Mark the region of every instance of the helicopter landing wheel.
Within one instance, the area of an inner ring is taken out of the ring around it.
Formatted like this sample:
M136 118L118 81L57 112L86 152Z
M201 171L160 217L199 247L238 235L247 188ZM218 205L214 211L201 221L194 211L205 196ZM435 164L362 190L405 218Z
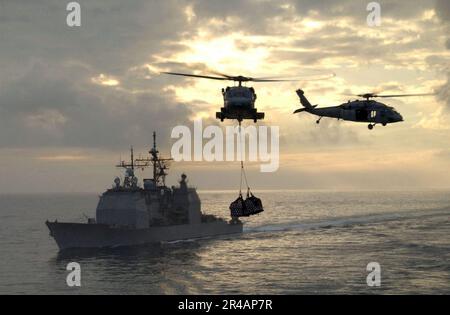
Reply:
M320 124L320 122L322 118L321 116L316 122L316 124Z
M383 127L387 126L387 123L383 123L382 126L385 126Z
M375 125L371 124L369 124L368 127L369 130L373 130Z

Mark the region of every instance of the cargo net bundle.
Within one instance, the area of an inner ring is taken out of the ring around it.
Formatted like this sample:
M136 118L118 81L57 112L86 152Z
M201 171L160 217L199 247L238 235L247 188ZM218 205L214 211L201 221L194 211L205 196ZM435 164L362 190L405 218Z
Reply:
M241 160L240 162L241 166L240 183L239 195L237 199L230 204L231 217L236 218L243 217L247 217L258 214L264 211L261 199L258 198L253 195L250 188L248 184L247 178L244 167L244 163L242 158L242 154L243 150L241 146ZM242 195L242 187L243 181L244 179L247 189L247 194L245 201ZM239 122L239 142L242 147L241 140L241 122Z

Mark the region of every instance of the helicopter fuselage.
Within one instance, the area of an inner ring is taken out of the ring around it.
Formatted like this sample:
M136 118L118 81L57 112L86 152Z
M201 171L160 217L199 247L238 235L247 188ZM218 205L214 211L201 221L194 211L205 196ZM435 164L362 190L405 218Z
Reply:
M253 88L252 87L236 86L234 87L228 87L222 90L222 93L224 101L224 107L233 107L250 108L254 108L255 103L257 96Z
M329 117L348 121L370 123L381 124L385 125L391 123L402 122L403 118L394 108L372 100L358 100L342 104L338 106L321 108L306 109L305 111L321 117Z
M255 103L257 96L253 87L247 87L240 85L239 86L229 87L222 89L222 93L224 101L224 107L221 108L221 111L216 113L216 117L222 121L225 119L235 119L239 121L246 119L254 120L255 122L258 120L264 119L264 113L258 113L255 107Z
M369 129L373 129L374 125L379 124L385 125L392 123L403 122L403 117L395 109L384 104L370 99L364 100L349 101L337 106L318 108L315 106L311 105L304 95L303 90L298 90L297 93L304 108L295 111L294 113L307 112L320 117L317 121L318 124L323 117L337 118L335 119L348 121L369 123Z

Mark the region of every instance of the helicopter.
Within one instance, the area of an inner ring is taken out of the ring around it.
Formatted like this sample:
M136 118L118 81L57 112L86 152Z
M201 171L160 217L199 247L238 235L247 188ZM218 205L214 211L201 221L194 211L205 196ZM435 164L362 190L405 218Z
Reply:
M265 116L265 113L256 111L255 103L257 96L253 87L246 87L241 83L248 82L285 82L300 81L298 80L291 80L272 78L253 78L240 75L238 76L232 76L220 73L214 72L215 76L190 74L173 72L161 72L164 74L216 80L238 82L237 86L222 88L222 94L224 102L224 107L221 108L220 112L216 112L216 118L222 122L226 119L234 120L235 118L240 123L244 120L253 120L255 123L259 120L263 120ZM316 79L317 80L326 79L327 77Z
M372 131L377 124L380 124L386 126L393 123L403 122L404 120L401 114L394 108L380 102L372 100L374 98L394 98L403 97L426 96L436 95L432 93L422 94L385 95L379 95L375 93L369 93L356 95L363 98L366 100L361 100L349 101L337 106L317 108L318 105L312 105L305 96L303 90L299 89L296 92L300 99L303 108L295 110L294 114L302 112L307 112L320 117L315 123L319 124L322 118L325 117L335 118L340 120L369 123L368 128Z

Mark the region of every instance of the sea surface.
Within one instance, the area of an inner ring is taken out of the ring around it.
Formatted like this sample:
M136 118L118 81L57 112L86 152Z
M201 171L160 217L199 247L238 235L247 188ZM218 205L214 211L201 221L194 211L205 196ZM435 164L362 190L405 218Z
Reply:
M246 220L243 235L209 239L178 241L134 248L105 250L60 254L44 223L46 219L62 221L85 222L85 216L94 216L98 196L87 194L33 195L0 195L0 294L269 294L450 294L450 191L406 192L257 191L255 191L256 195L263 200L266 212ZM227 216L229 203L236 198L236 192L200 192L205 212ZM81 267L81 287L68 287L66 283L66 267L69 262L78 262ZM369 287L366 282L367 264L375 261L381 265L381 287Z

